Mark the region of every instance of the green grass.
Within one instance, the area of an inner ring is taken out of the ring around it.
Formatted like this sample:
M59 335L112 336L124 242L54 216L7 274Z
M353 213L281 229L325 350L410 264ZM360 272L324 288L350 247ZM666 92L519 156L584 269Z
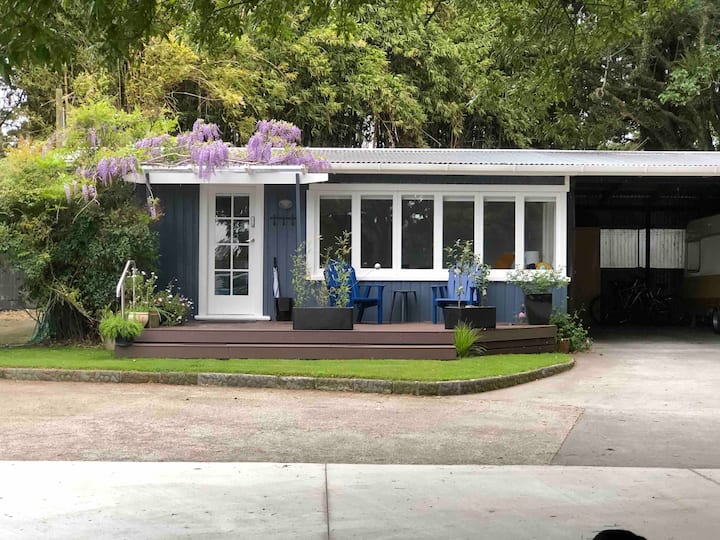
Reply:
M100 348L86 347L20 347L0 350L0 367L119 370L128 371L183 372L206 372L360 378L429 381L470 379L517 373L571 361L569 355L556 353L501 355L463 358L455 361L413 360L314 360L238 359L234 360L156 359L115 359L110 352Z

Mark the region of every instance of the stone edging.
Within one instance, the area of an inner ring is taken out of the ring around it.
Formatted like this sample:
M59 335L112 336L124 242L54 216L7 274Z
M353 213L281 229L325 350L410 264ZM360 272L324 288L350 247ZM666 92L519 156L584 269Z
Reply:
M404 394L434 396L456 395L485 392L512 386L551 376L570 369L574 366L575 362L573 358L567 363L554 365L522 373L477 379L453 381L394 381L377 379L323 378L295 376L256 375L233 373L201 373L120 371L108 370L80 370L17 368L0 368L0 379L40 381L115 383L152 383L180 385L268 388L304 389L362 392L388 394Z

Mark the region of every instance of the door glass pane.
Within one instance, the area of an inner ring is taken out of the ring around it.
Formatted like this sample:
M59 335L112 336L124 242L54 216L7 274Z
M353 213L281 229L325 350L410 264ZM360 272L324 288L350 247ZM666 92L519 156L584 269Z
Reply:
M342 198L320 197L320 253L322 262L328 253L333 253L337 250L336 239L341 237L345 231L351 231L351 197Z
M555 219L555 202L529 202L525 201L525 262L526 268L535 268L536 263L543 262L554 267Z
M230 295L230 272L215 272L215 295Z
M231 217L231 198L227 196L216 196L216 217Z
M248 269L248 246L233 246L233 269L241 269L245 270Z
M249 222L245 219L240 220L234 220L233 225L234 242L239 243L247 243L249 239Z
M384 268L392 268L392 206L393 202L391 198L384 199L362 198L361 203L361 268L373 268L377 262Z
M474 238L474 200L449 200L445 199L443 203L443 264L445 268L450 267L445 248L452 246L459 240L463 244L467 241L473 242Z
M433 267L433 233L434 211L434 201L430 199L403 198L402 203L402 258L401 267L412 269L428 269Z
M231 220L215 220L215 243L230 243L230 228Z
M233 286L232 295L248 295L248 272L233 272Z
M515 201L484 201L484 235L483 246L484 262L494 268L503 269L514 268L515 258Z
M249 196L234 196L233 213L233 217L249 217Z
M215 269L230 269L230 246L225 245L221 245L215 247Z

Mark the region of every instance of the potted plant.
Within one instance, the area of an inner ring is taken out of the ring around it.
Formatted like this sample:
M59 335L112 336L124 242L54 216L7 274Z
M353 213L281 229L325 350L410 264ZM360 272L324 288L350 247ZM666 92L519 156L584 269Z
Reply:
M133 272L126 279L125 290L129 292L131 296L127 311L128 319L135 320L150 328L154 328L160 326L160 314L156 305L156 289L157 276L153 271L149 275L142 271L138 272L137 268L133 268Z
M137 320L127 319L120 315L108 311L103 316L99 325L99 333L104 340L106 348L113 350L115 345L123 347L132 344L133 340L143 332L143 324Z
M294 305L292 313L293 329L298 330L353 330L353 307L347 307L352 286L350 282L350 271L346 261L349 251L349 233L345 232L342 237L337 239L337 246L331 256L327 253L324 263L327 272L332 262L334 273L334 285L330 288L322 281L312 280L309 276L304 242L299 246L292 258L292 283L295 294Z
M525 312L529 324L548 324L552 310L552 289L566 286L571 281L560 272L554 269L517 269L508 273L507 282L520 288L524 295Z
M592 340L589 336L588 330L583 324L580 314L577 312L571 314L558 311L553 311L550 317L550 323L557 327L557 338L558 352L576 352L589 349L592 345Z
M444 306L445 329L455 328L459 322L464 322L476 328L496 328L496 306L485 306L489 282L490 266L481 262L479 256L474 253L472 241L462 242L458 239L453 245L445 248L450 268L456 275L456 292L457 304ZM470 304L462 300L463 296L469 297L463 287L470 287L474 289L474 296Z

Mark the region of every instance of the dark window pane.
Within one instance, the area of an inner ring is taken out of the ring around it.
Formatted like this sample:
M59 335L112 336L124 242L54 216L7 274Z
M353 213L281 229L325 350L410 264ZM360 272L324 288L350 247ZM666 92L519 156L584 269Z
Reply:
M233 269L237 270L238 269L246 270L249 268L248 263L248 246L234 246L233 249Z
M215 220L215 243L230 243L230 228L231 220Z
M216 196L216 217L231 217L231 197L225 196Z
M230 269L230 246L224 245L216 246L215 251L215 269Z
M449 267L449 263L445 249L446 247L453 246L458 239L463 244L467 241L473 242L474 238L474 203L472 200L464 201L453 201L445 200L443 208L443 264L445 268Z
M249 239L249 221L245 219L239 220L234 220L233 225L233 234L235 243L247 243Z
M233 286L232 295L248 295L248 272L233 272Z
M433 268L433 223L434 219L433 210L433 200L411 199L402 199L402 268L417 269L424 269Z
M361 268L373 268L377 262L384 268L392 268L392 199L370 199L362 198L361 203Z
M215 272L215 295L230 295L230 272Z
M538 262L544 262L554 267L555 202L525 202L525 262L526 268L534 268Z
M320 200L320 245L321 263L328 254L334 254L337 250L337 243L336 239L341 237L345 231L351 231L351 198L328 198L322 197Z
M484 245L483 250L484 262L494 268L505 269L513 268L515 261L515 203L511 201L507 202L486 201L484 205Z
M234 200L233 217L249 217L249 196L235 196Z

